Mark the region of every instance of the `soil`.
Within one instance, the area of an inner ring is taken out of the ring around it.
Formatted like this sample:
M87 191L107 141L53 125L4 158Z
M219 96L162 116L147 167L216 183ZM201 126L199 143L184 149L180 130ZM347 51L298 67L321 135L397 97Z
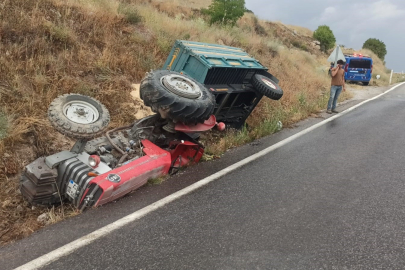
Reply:
M284 44L290 48L295 48L306 51L314 55L318 56L323 55L319 48L313 46L314 39L308 36L299 34L298 32L292 29L285 25L279 23L271 22L266 22L272 30L273 28L275 37L281 40Z
M380 94L383 93L391 87L385 86L368 86L352 85L348 84L347 87L348 91L352 92L353 96L352 100L362 100L371 98Z
M141 98L140 97L140 84L132 84L131 87L133 89L130 94L134 101L133 104L134 109L135 107L135 117L136 119L140 119L150 115L153 114L152 110L148 107L145 106Z

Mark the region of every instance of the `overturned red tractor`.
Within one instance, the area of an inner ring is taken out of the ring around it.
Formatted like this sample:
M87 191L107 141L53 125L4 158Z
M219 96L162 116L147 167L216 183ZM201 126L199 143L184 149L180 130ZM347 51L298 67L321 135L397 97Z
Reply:
M140 86L140 97L156 114L139 120L130 125L114 129L106 132L109 122L109 114L104 105L92 98L76 94L70 94L57 97L49 106L48 117L54 128L67 136L78 139L72 149L60 152L50 156L42 157L27 165L21 177L21 193L30 203L48 205L59 203L67 199L79 209L100 205L117 199L147 183L149 179L176 172L180 167L200 161L205 148L198 142L201 133L216 126L222 131L226 125L236 128L241 127L247 117L264 95L274 99L281 99L282 91L277 84L278 80L273 76L257 61L238 48L193 42L177 41L166 63L165 70L158 70L147 73ZM215 84L206 84L204 78L208 76Z

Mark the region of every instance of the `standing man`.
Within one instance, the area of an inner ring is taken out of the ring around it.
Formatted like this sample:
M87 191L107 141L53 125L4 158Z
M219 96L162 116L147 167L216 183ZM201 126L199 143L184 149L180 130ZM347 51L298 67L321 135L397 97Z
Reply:
M330 98L328 102L327 110L326 112L330 114L333 113L337 113L339 112L335 110L336 108L336 104L339 96L342 90L345 91L345 82L344 78L345 72L343 67L344 63L341 59L337 61L337 66L333 68L332 67L331 73L332 79L331 81Z

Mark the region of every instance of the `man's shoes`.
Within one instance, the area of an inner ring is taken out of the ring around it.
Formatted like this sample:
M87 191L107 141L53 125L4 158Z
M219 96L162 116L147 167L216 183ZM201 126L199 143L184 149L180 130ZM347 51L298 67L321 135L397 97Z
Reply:
M326 113L331 114L332 114L332 111L331 110L327 110Z
M339 111L335 110L330 111L333 113L339 113Z

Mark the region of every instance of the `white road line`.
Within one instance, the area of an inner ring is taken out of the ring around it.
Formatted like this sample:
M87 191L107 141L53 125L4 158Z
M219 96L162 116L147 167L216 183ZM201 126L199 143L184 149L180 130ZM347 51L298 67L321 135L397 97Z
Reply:
M18 270L26 270L37 269L57 260L62 257L67 255L82 247L87 245L100 238L107 235L120 228L143 217L144 216L198 189L247 164L285 145L327 123L332 121L337 118L342 116L366 103L376 99L404 84L404 82L393 87L385 92L370 99L364 101L346 110L310 127L267 148L230 166L187 187L164 198L152 204L122 218L91 233L65 245L25 264L15 269Z

